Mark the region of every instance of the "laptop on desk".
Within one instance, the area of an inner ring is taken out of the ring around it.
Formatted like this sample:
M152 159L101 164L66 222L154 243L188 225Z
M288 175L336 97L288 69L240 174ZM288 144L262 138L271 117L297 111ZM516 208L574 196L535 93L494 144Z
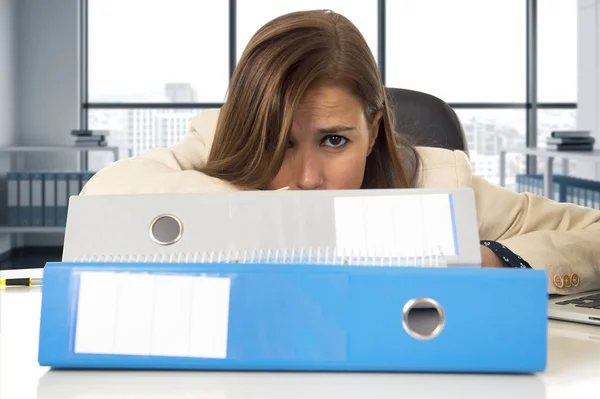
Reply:
M596 325L600 326L600 290L585 293L563 296L550 297L549 304L548 315L550 319L569 321Z

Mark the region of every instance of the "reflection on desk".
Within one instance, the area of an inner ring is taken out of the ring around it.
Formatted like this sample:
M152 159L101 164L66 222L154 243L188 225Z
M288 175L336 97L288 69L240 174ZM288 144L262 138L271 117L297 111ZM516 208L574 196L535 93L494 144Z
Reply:
M593 326L593 327L564 322L551 322L549 326L549 336L552 338L561 339L559 338L567 339L589 341L592 345L595 341L600 346L600 327Z
M521 397L536 399L545 399L545 388L540 378L534 375L502 376L483 375L475 377L468 375L318 373L283 373L163 372L159 371L143 372L137 371L105 372L83 371L48 371L40 380L37 399L56 399L95 398L93 399L148 398L254 399L307 398L375 398L380 399L408 397L420 398L503 399Z

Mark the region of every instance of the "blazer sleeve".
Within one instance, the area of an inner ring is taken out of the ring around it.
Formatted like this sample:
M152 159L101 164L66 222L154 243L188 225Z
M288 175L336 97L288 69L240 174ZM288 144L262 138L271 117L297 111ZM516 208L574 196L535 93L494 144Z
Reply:
M199 113L191 120L190 127L181 141L167 148L158 148L149 150L139 156L120 160L96 172L81 191L80 195L142 194L151 193L173 193L196 192L235 191L234 187L225 181L210 177L198 171L206 164L218 118L218 110L207 110Z
M570 294L600 289L600 211L590 208L567 203L559 203L542 196L525 193L519 193L494 185L479 177L473 175L472 184L476 197L478 220L481 239L497 241L525 260L532 268L545 270L548 278L548 293L553 294Z

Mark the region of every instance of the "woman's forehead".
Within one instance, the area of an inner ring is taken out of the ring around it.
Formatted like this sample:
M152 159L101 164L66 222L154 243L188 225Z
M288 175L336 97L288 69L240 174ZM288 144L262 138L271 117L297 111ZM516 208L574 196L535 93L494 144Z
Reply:
M304 94L299 104L299 108L304 108L309 110L313 108L331 109L340 108L344 108L350 105L361 106L357 98L349 91L345 87L337 85L320 85L318 86L309 88Z
M361 105L352 94L345 90L337 87L321 87L307 91L295 112L294 118L294 122L300 124L313 124L321 122L327 123L332 120L343 119L355 122L363 113Z

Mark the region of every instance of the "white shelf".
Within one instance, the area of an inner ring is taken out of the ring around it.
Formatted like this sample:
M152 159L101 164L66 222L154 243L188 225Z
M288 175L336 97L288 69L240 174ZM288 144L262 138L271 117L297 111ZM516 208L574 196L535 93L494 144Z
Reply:
M87 151L104 151L115 152L119 150L119 147L109 146L87 146L65 145L62 146L56 145L54 146L8 146L0 147L0 152L13 152L17 153L26 152L59 152L72 151L76 152Z
M536 156L544 158L552 157L553 158L560 158L564 159L597 162L600 158L600 150L596 149L592 151L563 151L551 150L541 147L536 148L520 147L508 148L502 150L501 152L508 153L517 153Z
M14 233L18 234L29 233L65 233L65 226L0 226L0 234Z

